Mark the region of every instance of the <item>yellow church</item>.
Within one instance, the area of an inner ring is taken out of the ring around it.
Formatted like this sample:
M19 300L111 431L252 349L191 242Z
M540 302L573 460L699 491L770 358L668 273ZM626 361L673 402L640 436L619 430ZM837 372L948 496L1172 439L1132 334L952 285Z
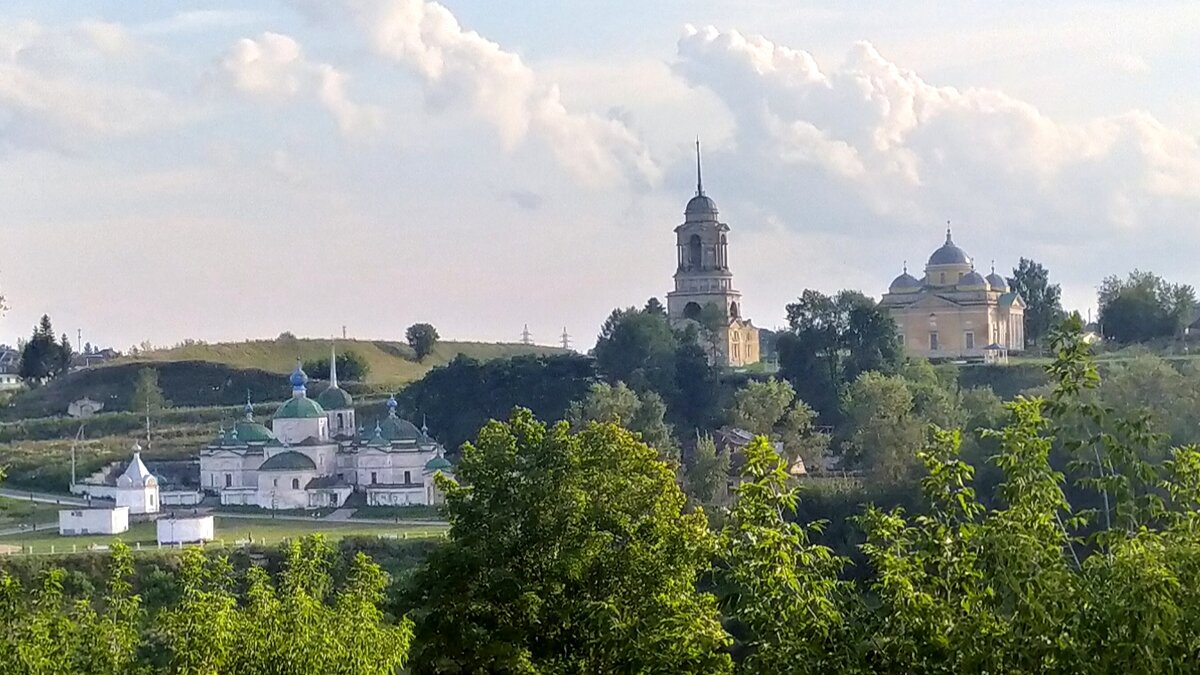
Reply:
M1010 352L1021 351L1024 346L1024 302L1018 293L1012 291L1004 277L997 274L993 265L991 273L985 276L976 271L972 258L954 243L948 226L944 244L932 253L926 265L923 278L919 279L909 274L906 265L902 274L894 279L879 303L895 319L906 354L932 359L979 360L1002 363Z

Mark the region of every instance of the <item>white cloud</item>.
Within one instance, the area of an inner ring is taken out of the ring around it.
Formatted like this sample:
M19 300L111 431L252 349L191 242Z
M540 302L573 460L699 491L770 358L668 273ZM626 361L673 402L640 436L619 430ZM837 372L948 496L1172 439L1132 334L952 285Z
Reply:
M1137 54L1125 52L1126 53L1115 53L1110 56L1110 63L1120 71L1132 75L1143 75L1148 73L1152 70L1146 60Z
M377 130L383 125L382 111L374 106L358 104L350 100L345 91L345 75L329 64L307 61L300 46L292 37L267 31L256 39L245 38L238 41L222 58L221 67L232 88L250 95L284 100L299 96L312 95L329 111L344 134L350 135Z
M823 71L810 54L756 36L688 26L679 41L676 71L692 85L711 89L735 115L737 155L730 157L750 198L797 228L846 229L891 243L906 241L914 232L928 233L948 217L965 221L980 241L1029 254L1029 249L1076 241L1076 252L1089 251L1118 261L1132 235L1154 227L1159 236L1182 236L1199 245L1192 220L1200 201L1200 145L1194 137L1165 126L1144 111L1069 123L1052 119L1028 103L992 89L938 86L882 56L870 43L858 42L839 67ZM1069 274L1102 276L1102 271L1082 269L1079 259L1064 262ZM1153 245L1149 237L1135 245Z
M159 130L178 122L183 114L165 94L155 89L108 80L103 77L111 63L110 58L130 48L133 44L120 26L101 22L85 22L66 28L48 28L34 22L0 25L0 143L9 147L46 147L74 151L92 140L128 136Z
M565 105L556 83L545 81L517 55L473 31L464 29L449 10L437 3L420 0L344 0L347 7L367 33L376 51L408 68L422 79L429 105L439 109L464 108L491 124L506 147L511 149L530 138L547 146L559 163L587 185L609 185L622 180L643 186L657 183L661 171L636 133L619 120L570 109Z

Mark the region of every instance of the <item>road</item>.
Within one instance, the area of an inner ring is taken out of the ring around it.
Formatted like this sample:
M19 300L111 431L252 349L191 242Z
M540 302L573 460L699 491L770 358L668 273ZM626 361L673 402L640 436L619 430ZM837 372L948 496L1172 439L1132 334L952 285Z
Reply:
M0 488L0 497L51 504L59 504L67 506L88 506L92 504L88 500L73 496L7 488Z

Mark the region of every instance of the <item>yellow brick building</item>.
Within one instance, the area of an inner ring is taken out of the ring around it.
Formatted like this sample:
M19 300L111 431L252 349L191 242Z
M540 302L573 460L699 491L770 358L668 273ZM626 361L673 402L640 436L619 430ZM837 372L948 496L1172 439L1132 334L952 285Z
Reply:
M953 242L951 232L947 227L945 243L930 256L923 277L918 279L908 273L906 264L902 274L893 281L880 303L896 321L906 353L919 357L996 361L1003 361L1010 352L1024 349L1024 301L994 269L986 277L976 271L972 258Z

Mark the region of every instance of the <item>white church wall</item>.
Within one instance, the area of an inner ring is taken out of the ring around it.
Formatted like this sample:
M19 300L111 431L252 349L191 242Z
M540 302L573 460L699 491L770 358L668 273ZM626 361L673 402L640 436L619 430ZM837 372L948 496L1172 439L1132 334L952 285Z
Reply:
M59 521L59 535L66 536L97 534L119 534L127 531L129 527L129 518L130 508L123 506L113 508L79 509L62 510L58 511Z

